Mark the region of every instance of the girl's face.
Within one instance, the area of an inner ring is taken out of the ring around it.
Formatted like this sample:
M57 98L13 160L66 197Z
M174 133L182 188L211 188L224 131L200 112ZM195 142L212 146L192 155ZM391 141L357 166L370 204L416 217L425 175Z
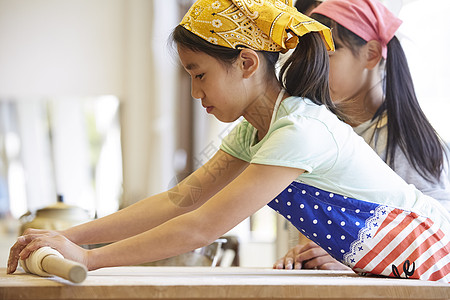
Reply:
M366 79L365 68L365 64L362 59L360 59L359 55L355 56L349 48L339 45L339 41L336 41L336 48L335 52L330 52L329 56L330 60L330 72L329 76L331 97L336 104L344 100L353 98L362 92L365 86Z
M226 66L213 57L201 52L195 52L179 46L178 52L180 60L184 68L191 75L191 91L192 97L201 100L202 106L206 109L207 113L213 114L216 118L223 122L233 122L243 115L247 105L248 99L242 76L240 69L237 65L237 63L230 66Z

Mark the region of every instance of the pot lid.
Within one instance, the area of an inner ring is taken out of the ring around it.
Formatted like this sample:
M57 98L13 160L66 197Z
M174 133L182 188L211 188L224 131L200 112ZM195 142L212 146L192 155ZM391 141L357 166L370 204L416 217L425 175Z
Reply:
M71 205L64 203L64 200L62 195L58 195L56 203L37 210L37 214L41 212L44 212L54 210L60 211L63 210L80 210L85 211L85 210L77 206Z

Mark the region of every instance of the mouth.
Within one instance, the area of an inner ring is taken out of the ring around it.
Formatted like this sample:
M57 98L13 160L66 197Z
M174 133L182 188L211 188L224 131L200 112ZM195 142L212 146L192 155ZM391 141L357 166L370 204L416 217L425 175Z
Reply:
M206 110L207 113L211 113L211 112L214 108L214 106L207 106L202 104L202 105Z

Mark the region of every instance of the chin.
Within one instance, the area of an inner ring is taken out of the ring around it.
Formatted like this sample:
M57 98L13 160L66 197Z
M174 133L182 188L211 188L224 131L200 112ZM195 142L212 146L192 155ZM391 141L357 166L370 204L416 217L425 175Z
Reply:
M216 119L224 123L231 123L237 120L238 119L240 118L238 117L222 116L216 116L215 114Z

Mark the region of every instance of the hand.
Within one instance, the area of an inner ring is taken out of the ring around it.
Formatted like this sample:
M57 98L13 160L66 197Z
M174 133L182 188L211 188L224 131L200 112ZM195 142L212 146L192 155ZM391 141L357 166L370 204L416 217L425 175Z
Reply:
M289 250L285 256L277 261L274 265L274 269L310 269L333 270L351 270L350 268L342 264L335 259L319 246L313 242L309 242L305 245L297 245L293 248Z
M295 263L295 259L299 254L304 245L298 244L296 246L288 250L288 251L285 255L285 256L277 260L273 266L274 269L302 269L302 263L300 262Z
M31 229L27 229L22 236L18 237L17 242L11 247L8 261L7 272L9 274L14 273L17 267L19 259L25 260L34 251L44 246L48 246L57 250L66 258L87 265L87 251L73 243L58 231Z

